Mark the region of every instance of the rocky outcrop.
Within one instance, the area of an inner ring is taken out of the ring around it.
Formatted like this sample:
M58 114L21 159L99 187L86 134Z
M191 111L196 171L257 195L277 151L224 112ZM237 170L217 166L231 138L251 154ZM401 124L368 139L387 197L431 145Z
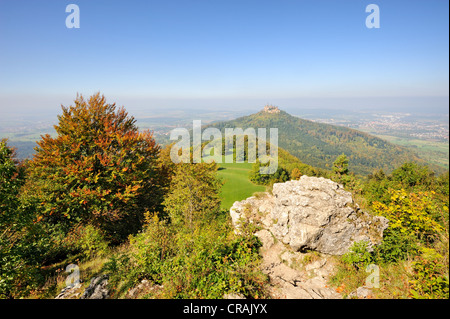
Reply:
M60 292L55 298L56 299L79 299L82 293L82 282L78 282L72 285L69 285L63 288Z
M342 185L325 178L302 176L300 180L274 184L272 194L255 196L239 202L235 202L231 208L230 213L233 223L238 231L242 219L247 219L254 223L258 223L266 229L277 239L291 247L293 251L301 251L312 250L331 255L341 255L347 252L354 242L367 241L369 250L381 241L384 229L388 227L388 221L383 217L371 215L362 211L353 200L351 194L343 189Z
M91 279L90 285L86 288L83 294L80 299L108 299L109 297L108 280L108 275L103 275L101 276L95 277Z
M288 247L276 240L268 230L262 229L254 234L261 240L262 244L260 251L262 258L261 271L269 276L269 283L267 290L271 298L282 299L341 299L342 295L333 288L328 285L329 278L334 272L334 261L332 256L326 256L319 253L311 252L307 253L295 252Z
M388 226L387 219L377 216L373 216L361 211L349 192L345 191L342 186L328 179L302 176L300 180L274 184L272 193L263 193L233 204L230 214L237 233L247 221L261 226L255 234L260 240L262 244L260 251L262 258L261 269L269 278L268 290L272 298L305 299L334 299L343 297L339 289L331 287L328 283L335 270L335 259L333 255L341 255L347 252L354 242L366 241L370 250L381 241L384 229ZM361 289L355 293L355 297L365 296L367 292Z
M108 299L110 292L108 286L108 275L100 275L91 279L89 286L84 290L81 281L79 281L72 285L67 286L61 290L61 292L54 299Z

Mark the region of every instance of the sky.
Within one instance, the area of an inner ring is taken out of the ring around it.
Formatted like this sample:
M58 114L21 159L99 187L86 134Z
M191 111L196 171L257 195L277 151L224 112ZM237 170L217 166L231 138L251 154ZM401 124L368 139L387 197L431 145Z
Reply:
M61 104L70 105L78 93L88 96L99 91L110 101L122 105L128 110L160 111L166 109L204 108L226 110L261 109L267 102L289 110L304 108L357 108L447 110L449 101L449 1L445 0L275 0L166 0L162 1L44 0L38 1L0 0L0 116L25 113L59 113ZM66 28L66 6L72 3L78 5L80 12L80 28ZM380 28L366 27L366 5L377 4L380 11Z

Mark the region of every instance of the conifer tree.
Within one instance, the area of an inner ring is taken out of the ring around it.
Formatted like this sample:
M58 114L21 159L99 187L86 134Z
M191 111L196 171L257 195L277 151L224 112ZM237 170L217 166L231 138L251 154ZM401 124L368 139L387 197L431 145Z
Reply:
M333 164L333 171L340 176L348 174L349 170L348 169L348 159L346 155L344 154L340 154L336 159Z
M165 209L171 219L172 223L185 226L190 230L197 224L205 221L206 214L213 214L218 212L220 208L220 192L222 184L216 175L217 168L217 164L213 163L200 163L196 164L187 163L183 164L178 164L172 178L169 192L164 201Z

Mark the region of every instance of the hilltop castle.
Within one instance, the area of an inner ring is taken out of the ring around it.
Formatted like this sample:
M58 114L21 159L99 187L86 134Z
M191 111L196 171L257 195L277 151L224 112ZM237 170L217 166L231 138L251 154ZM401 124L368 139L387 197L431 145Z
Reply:
M263 112L270 113L280 113L280 111L278 107L271 105L266 105L263 110Z

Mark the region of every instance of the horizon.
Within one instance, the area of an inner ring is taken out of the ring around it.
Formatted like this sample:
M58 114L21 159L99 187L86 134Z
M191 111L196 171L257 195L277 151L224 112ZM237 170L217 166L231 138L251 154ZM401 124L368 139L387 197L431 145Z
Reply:
M192 119L201 117L202 114L211 114L215 112L230 114L230 119L241 117L258 113L267 105L272 105L291 115L299 117L311 113L320 114L344 112L350 115L367 113L378 114L408 114L438 116L449 117L449 110L447 105L445 105L447 98L436 97L430 100L439 101L434 106L424 105L421 101L429 99L415 99L414 103L404 106L399 106L391 103L385 104L371 101L366 107L359 107L355 103L361 99L355 99L356 102L352 104L347 101L344 104L316 105L321 103L313 100L309 100L310 103L302 106L296 106L295 101L281 105L267 102L261 103L252 101L246 104L242 101L238 101L240 107L232 108L226 106L209 108L209 104L197 104L189 100L189 107L183 107L160 105L151 108L138 106L129 108L125 105L111 101L106 95L107 103L115 103L117 107L124 107L128 114L139 120L162 117L169 118L177 118L184 114L188 114ZM56 123L58 115L62 114L62 106L67 107L74 104L72 103L63 104L61 103L49 109L43 109L19 110L12 108L3 110L1 116L0 123L12 120L27 119L36 119L37 121L52 122ZM380 103L384 106L379 107ZM383 97L377 100L383 100ZM86 98L90 97L82 95Z
M65 21L70 13L64 12L68 3L25 1L1 2L0 11L0 112L3 118L19 115L60 114L60 105L70 106L78 93L88 96L100 91L110 102L125 107L130 114L166 110L187 110L202 109L230 111L258 111L266 104L273 104L294 115L303 109L384 110L448 112L449 96L448 55L448 1L375 1L380 9L380 28L366 28L365 21L368 15L365 10L369 3L340 1L248 1L244 3L236 1L169 1L162 3L135 1L131 4L123 1L107 2L74 1L80 8L80 28L66 28Z

